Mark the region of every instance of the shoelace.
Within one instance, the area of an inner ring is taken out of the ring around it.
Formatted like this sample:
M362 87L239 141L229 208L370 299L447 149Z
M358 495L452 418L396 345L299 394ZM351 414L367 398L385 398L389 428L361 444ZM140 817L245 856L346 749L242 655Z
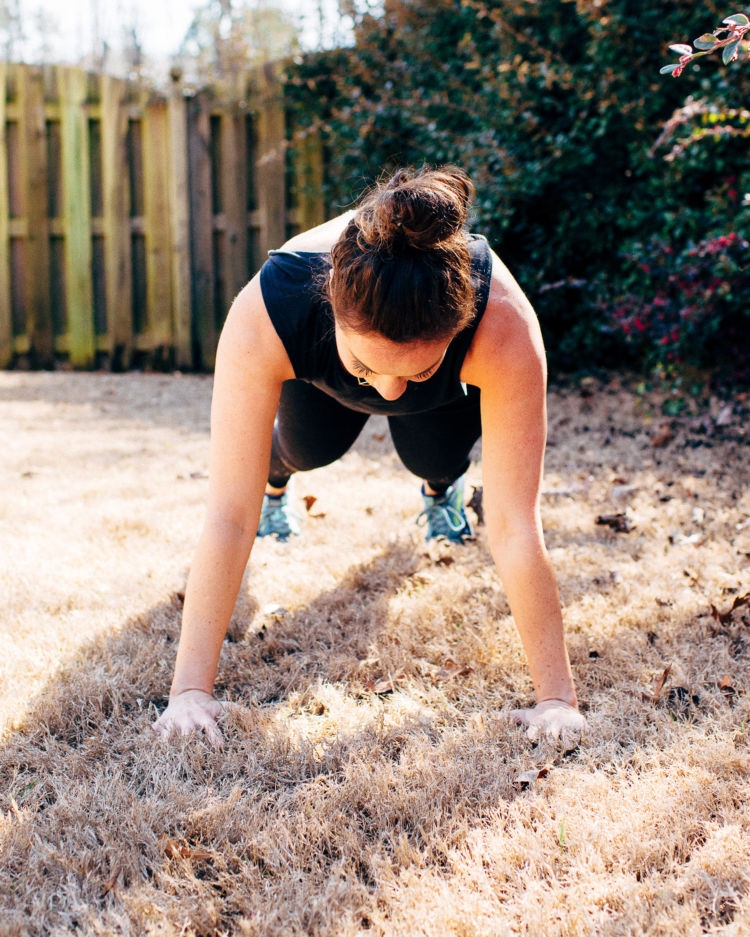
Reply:
M465 521L461 514L449 504L439 503L423 509L417 517L417 523L423 526L426 522L438 535L450 532L457 533L464 529Z

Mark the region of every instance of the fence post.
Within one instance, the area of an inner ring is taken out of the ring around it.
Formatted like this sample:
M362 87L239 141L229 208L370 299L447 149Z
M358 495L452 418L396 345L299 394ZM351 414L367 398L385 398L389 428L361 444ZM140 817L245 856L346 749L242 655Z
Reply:
M256 190L258 194L258 208L260 220L259 241L259 251L262 258L269 249L278 248L286 240L285 117L281 85L276 76L273 64L263 66L257 126Z
M213 233L210 103L204 91L193 97L189 104L188 141L191 255L192 281L192 308L194 320L195 357L194 366L212 369L214 364L216 344Z
M101 87L101 108L103 228L105 251L105 285L107 320L107 337L110 366L117 370L126 370L131 364L133 340L130 211L127 152L127 135L128 125L127 100L128 88L122 80L103 75Z
M6 368L12 360L13 350L10 274L10 250L8 172L6 129L6 97L7 65L0 61L0 368Z
M192 311L190 280L190 204L188 174L187 106L179 78L174 78L168 102L170 160L170 203L172 226L171 248L175 361L177 368L189 368L192 364L192 337L191 333Z
M226 106L221 118L222 159L220 182L222 189L221 202L225 224L224 233L224 293L220 315L224 318L234 297L249 279L248 262L248 230L247 201L245 112L235 105Z
M172 274L170 258L171 237L169 211L169 126L166 102L153 96L145 105L143 117L143 160L144 172L143 187L146 252L146 293L147 299L145 343L148 351L165 355L172 346L173 327L172 310Z
M33 366L52 369L55 363L53 326L51 309L49 224L47 215L46 130L44 107L44 74L41 67L18 66L18 104L21 194L25 221L25 247L23 263L25 330L29 340L29 353Z
M92 276L92 249L88 97L88 77L85 71L77 68L60 68L58 72L58 91L60 98L64 232L65 236L65 279L69 362L74 367L92 367L95 360L95 340Z

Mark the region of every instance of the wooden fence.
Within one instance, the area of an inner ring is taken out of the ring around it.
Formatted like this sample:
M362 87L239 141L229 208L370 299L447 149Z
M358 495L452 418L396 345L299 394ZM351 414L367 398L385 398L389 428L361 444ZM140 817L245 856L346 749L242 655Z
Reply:
M242 92L223 102L208 92L186 93L177 81L168 94L158 94L122 80L71 68L0 64L0 367L54 367L62 361L75 368L106 367L119 370L141 365L209 370L213 365L218 333L232 298L260 265L269 247L277 247L289 234L323 220L321 148L309 137L290 160L281 88L271 66L246 78Z

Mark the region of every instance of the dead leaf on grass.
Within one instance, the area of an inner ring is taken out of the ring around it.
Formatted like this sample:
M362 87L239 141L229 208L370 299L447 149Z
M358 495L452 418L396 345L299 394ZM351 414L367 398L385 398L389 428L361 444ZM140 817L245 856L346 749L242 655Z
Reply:
M660 423L651 430L650 437L651 445L655 448L660 448L664 446L674 438L674 432L671 423Z
M377 695L386 695L394 692L394 685L392 680L388 679L389 680L381 680L375 684L374 691Z
M726 612L721 612L712 604L710 604L710 616L722 624L727 624L731 622L733 613L736 609L750 604L750 592L740 596L736 597L731 607Z
M440 669L435 673L434 678L437 681L446 681L456 677L460 677L468 675L473 672L473 668L469 666L460 667L453 659L446 659Z
M467 503L467 506L475 512L477 519L477 525L484 525L483 494L483 486L473 486L473 492L471 497Z
M693 546L701 545L705 539L705 534L698 532L686 536L678 531L669 535L668 539L671 545L695 545Z
M169 858L178 859L207 860L212 858L211 851L197 847L193 847L170 836L162 836L160 842L164 854Z
M376 681L369 678L364 681L365 687L367 690L379 696L385 696L393 693L395 688L395 683L398 677L394 678L381 679Z
M122 869L116 868L108 880L103 884L102 891L103 895L107 894L115 888L122 872Z
M546 777L549 773L552 767L551 765L546 765L542 767L530 769L519 774L515 777L513 782L515 786L525 789L529 787L535 782L540 779Z
M300 499L304 502L306 511L309 516L315 518L322 518L326 516L324 512L320 512L312 513L312 508L317 501L317 497L312 495L306 495Z
M453 556L448 555L444 555L436 558L434 565L439 566L449 566L456 562Z
M617 532L626 533L631 531L635 526L631 518L624 512L614 514L600 515L596 518L596 524L609 527Z
M726 426L732 423L733 407L731 403L725 405L718 414L715 420L715 426Z
M733 681L730 675L725 674L719 682L718 686L722 693L729 698L733 697L737 692L734 686Z
M665 668L657 682L652 694L643 694L645 700L653 702L658 702L662 693L667 679L671 671L671 663L665 667Z

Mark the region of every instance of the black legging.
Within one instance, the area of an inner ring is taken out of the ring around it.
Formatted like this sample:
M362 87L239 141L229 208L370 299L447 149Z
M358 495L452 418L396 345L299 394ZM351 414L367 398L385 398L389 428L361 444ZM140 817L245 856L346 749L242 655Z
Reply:
M274 429L269 484L277 488L284 488L293 472L310 470L336 461L350 449L366 423L369 414L349 409L312 385L302 381L292 380L284 383ZM397 452L406 468L438 492L444 490L466 471L470 463L470 451L481 434L481 424L478 388L468 386L466 396L453 403L424 413L389 417L390 432Z

